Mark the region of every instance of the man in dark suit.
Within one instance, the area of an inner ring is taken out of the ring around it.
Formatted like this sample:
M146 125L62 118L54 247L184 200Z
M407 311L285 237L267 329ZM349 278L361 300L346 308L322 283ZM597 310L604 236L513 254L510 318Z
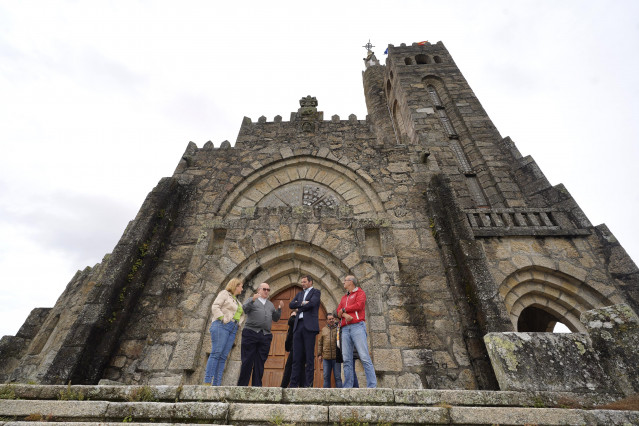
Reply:
M298 314L295 322L293 334L293 368L290 387L293 388L301 386L313 387L314 369L315 337L319 332L319 322L318 315L320 303L321 290L313 288L313 278L307 275L302 277L300 282L303 288L303 291L298 292L290 303L289 308L298 310ZM305 381L299 376L305 372Z
M295 324L296 316L297 312L293 309L287 322L288 326L287 335L285 341L285 350L288 354L281 383L281 387L284 388L290 387L289 386L292 374L293 356L293 332ZM303 384L300 380L299 384ZM302 371L302 378L304 374Z

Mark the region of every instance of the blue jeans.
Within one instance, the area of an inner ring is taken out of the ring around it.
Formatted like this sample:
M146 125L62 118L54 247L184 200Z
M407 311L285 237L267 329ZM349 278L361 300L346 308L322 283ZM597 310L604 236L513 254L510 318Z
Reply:
M364 321L342 327L342 351L344 362L344 371L345 377L344 384L344 388L353 388L353 382L354 368L353 359L353 347L356 348L365 371L367 384L367 388L375 388L377 384L374 368L368 351L366 325Z
M331 369L334 374L336 388L342 388L341 371L341 363L337 363L336 360L329 360L323 359L323 377L324 381L323 386L325 388L331 388Z
M213 387L221 385L222 378L226 360L234 342L236 333L238 329L238 322L232 321L225 324L219 319L213 322L210 328L211 339L212 343L212 349L206 365L204 383L212 383Z
M357 375L354 370L355 368L355 362L356 360L354 358L352 366L353 371L352 376L353 374L353 384L352 388L359 388L358 378ZM346 376L346 371L344 373Z

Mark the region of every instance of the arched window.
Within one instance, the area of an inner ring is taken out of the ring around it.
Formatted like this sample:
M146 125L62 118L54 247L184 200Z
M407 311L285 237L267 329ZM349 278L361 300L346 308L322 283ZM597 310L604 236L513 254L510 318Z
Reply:
M580 321L580 317L583 312L593 309L608 306L614 303L596 289L577 279L560 272L539 266L529 266L514 272L502 282L499 291L513 324L517 331L527 331L550 332L555 330L555 326L562 322L571 332L587 332L584 326Z
M438 114L441 122L449 137L456 137L457 135L444 109L438 109Z
M454 129L450 121L447 113L436 90L433 85L428 85L427 90L433 104L437 110L438 115L443 126L449 138L456 138L457 134Z
M395 100L393 105L392 112L392 116L395 133L399 143L403 143L405 132L401 115L399 111L399 107L397 99Z
M408 65L412 65L412 59L408 57L404 59L405 64Z
M433 59L435 63L440 63L442 62L440 57L438 56L434 56Z
M449 146L459 165L459 169L466 177L466 181L470 195L477 208L485 208L489 207L489 203L484 193L481 185L475 174L471 165L465 153L457 133L454 128L444 104L441 99L436 89L432 84L428 84L426 88L433 106L434 106L441 123L449 139Z
M428 84L427 89L432 102L435 107L443 107L441 101L441 100L438 95L434 86Z
M398 104L397 100L395 100L393 105L392 112L393 120L397 129L398 126Z
M429 57L427 55L423 54L417 54L415 58L417 64L428 64L431 62Z
M553 332L557 324L561 323L559 318L542 308L531 305L526 308L520 313L517 324L517 332Z
M389 81L388 79L386 87L387 95L390 94L392 86L391 85L390 79Z

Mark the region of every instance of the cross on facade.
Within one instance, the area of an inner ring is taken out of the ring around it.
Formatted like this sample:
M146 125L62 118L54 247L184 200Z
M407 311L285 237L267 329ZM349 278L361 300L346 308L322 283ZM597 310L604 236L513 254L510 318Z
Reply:
M370 39L369 39L368 43L365 45L361 47L368 49L366 50L370 52L373 47L376 47L371 44Z

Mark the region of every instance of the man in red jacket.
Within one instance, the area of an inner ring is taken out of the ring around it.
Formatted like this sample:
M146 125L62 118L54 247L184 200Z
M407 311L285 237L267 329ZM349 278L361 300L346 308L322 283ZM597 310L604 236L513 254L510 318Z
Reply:
M365 310L366 294L361 288L357 287L357 281L354 276L350 275L344 278L343 284L347 293L341 300L336 312L341 321L341 326L342 352L344 363L344 388L352 388L354 375L353 352L353 348L356 348L364 368L368 388L375 388L377 384L374 368L369 354L365 318Z

